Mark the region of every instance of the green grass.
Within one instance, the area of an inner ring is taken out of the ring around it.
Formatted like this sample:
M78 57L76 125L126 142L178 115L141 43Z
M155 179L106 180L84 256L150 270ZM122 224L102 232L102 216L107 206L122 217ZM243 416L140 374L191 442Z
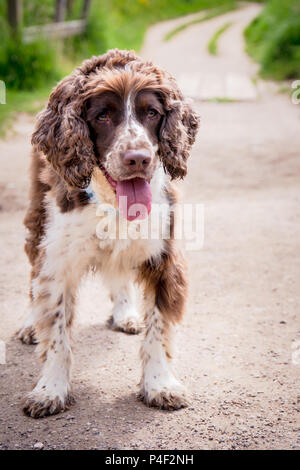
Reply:
M245 30L246 48L247 52L260 64L260 76L263 78L272 78L277 80L297 78L300 77L300 0L268 0L262 12Z
M227 2L227 4L214 8L210 11L204 15L200 17L187 22L182 24L175 28L165 35L164 40L167 41L174 37L177 34L181 32L190 26L209 20L226 13L230 11L234 10L237 8L237 4L238 3L230 1L232 2Z
M109 49L117 47L121 49L134 49L138 51L142 46L145 33L149 26L157 22L200 11L218 7L224 11L235 2L230 0L93 0L89 16L87 29L84 34L58 43L46 42L41 38L33 44L23 45L18 38L12 37L6 21L6 2L0 2L0 33L1 37L0 60L0 79L5 81L7 90L6 105L0 105L0 134L4 134L9 125L13 120L15 112L36 112L39 108L39 103L47 98L51 89L60 78L67 74L85 58L103 53ZM22 25L26 26L49 23L53 21L55 0L34 1L30 0L23 0L24 18ZM72 0L72 10L67 13L67 20L80 18L82 0Z
M234 99L229 98L225 97L216 97L208 100L209 102L218 103L233 103L237 101Z
M145 33L152 24L169 19L200 11L212 9L217 7L227 9L228 5L236 4L236 0L102 0L93 2L87 32L81 43L81 49L85 48L87 52L95 54L111 48L132 49L139 51L143 43Z
M279 86L279 87L277 91L279 93L291 93L291 87L287 85L283 85Z
M34 90L43 87L45 80L50 81L54 81L59 79L61 75L57 62L57 54L54 46L49 47L48 42L40 39L30 44L24 44L21 39L20 36L16 39L9 36L0 52L0 78L5 82L8 89L21 90Z
M71 73L74 67L74 63L63 56L58 52L56 56L56 75L49 74L49 76L39 80L39 86L34 86L30 89L26 90L15 89L6 85L6 104L0 104L0 137L4 137L7 131L10 127L17 113L24 113L35 114L43 108L46 102L52 88L56 85L58 78Z
M218 53L218 41L220 37L232 24L232 22L228 22L219 28L214 34L209 42L207 47L210 54L213 55L217 55Z

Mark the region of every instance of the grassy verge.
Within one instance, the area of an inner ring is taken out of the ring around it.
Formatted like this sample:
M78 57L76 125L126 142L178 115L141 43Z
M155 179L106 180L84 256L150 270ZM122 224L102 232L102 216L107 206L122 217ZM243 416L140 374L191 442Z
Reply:
M260 75L264 78L271 78L279 80L296 78L300 78L300 4L299 0L269 0L266 4L260 15L249 25L245 31L246 47L247 52L260 64Z
M128 0L102 0L93 2L89 19L89 24L86 34L79 38L75 38L76 50L82 55L88 56L94 54L98 54L112 48L129 49L133 49L139 51L143 43L145 33L150 25L155 23L204 10L211 10L216 8L220 8L220 15L228 10L228 5L236 4L236 0Z
M164 40L167 41L190 26L209 20L226 13L236 9L237 7L237 3L235 2L227 2L227 4L214 8L210 11L204 15L198 18L196 18L188 22L182 24L175 28L165 35Z
M100 2L94 2L91 19L96 20L102 25L103 30L102 39L106 48L117 47L125 49L132 48L138 51L141 47L143 42L145 32L149 26L157 22L166 20L203 10L208 10L214 8L224 8L237 2L234 0L137 0L103 0Z
M215 55L217 55L218 51L218 41L220 37L232 24L232 22L229 22L225 24L216 31L209 42L207 47L210 54Z
M0 79L6 83L7 94L6 99L7 104L0 106L0 135L4 134L9 125L13 120L16 112L30 112L35 113L45 101L51 89L58 80L68 73L85 58L103 53L108 49L117 47L121 49L134 49L138 51L142 45L145 33L150 25L160 21L200 11L218 7L222 9L220 14L233 4L233 0L93 0L88 20L88 26L85 34L54 44L41 39L33 44L25 45L18 38L12 37L6 22L6 2L0 2L0 24L1 36L0 65ZM53 22L54 8L55 1L31 2L31 0L23 0L24 14L24 26ZM72 9L67 15L67 20L79 19L83 0L73 0Z
M217 97L215 98L210 99L207 101L214 103L235 103L236 101L237 100L225 97Z
M36 114L45 104L51 90L56 84L59 79L71 72L74 67L75 63L63 56L58 45L53 46L52 53L55 61L55 65L52 72L47 73L49 65L49 62L44 65L38 63L34 48L35 46L39 49L41 41L36 44L29 45L33 54L27 56L31 61L29 65L22 55L11 54L9 61L12 66L7 72L4 81L6 88L6 104L0 104L0 137L4 137L8 129L10 128L17 113L25 113ZM3 76L0 72L0 80ZM22 85L25 85L25 89L22 89ZM1 73L1 63L0 65L0 71Z

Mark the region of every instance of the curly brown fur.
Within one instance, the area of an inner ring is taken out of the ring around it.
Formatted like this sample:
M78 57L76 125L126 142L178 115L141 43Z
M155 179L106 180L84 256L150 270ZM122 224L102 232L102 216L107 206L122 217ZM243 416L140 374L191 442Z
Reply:
M127 65L134 76L136 89L151 89L157 92L165 107L166 118L159 145L160 156L165 168L173 178L182 178L186 173L186 161L199 124L199 118L184 99L175 81L168 73L148 62L144 62L131 51L124 51L112 50L106 54L86 61L69 76L60 82L51 94L47 108L40 114L32 138L32 142L39 150L43 151L55 170L66 182L71 187L85 188L89 183L93 169L97 162L87 124L83 118L84 104L87 99L97 92L112 88L111 81L103 83L102 75L111 71L123 71Z
M142 265L140 273L140 279L145 285L146 290L154 292L155 298L155 304L165 318L172 322L176 322L180 321L184 312L185 303L187 296L186 266L183 258L179 254L174 252L172 241L165 241L165 251L159 259L152 259L147 261Z
M30 263L33 265L39 253L39 249L38 248L45 231L46 211L44 204L44 197L46 192L50 190L50 186L40 181L40 176L45 166L45 160L39 152L35 149L32 155L30 174L31 185L30 190L30 205L25 216L24 223L29 232L26 238L25 251L28 256Z

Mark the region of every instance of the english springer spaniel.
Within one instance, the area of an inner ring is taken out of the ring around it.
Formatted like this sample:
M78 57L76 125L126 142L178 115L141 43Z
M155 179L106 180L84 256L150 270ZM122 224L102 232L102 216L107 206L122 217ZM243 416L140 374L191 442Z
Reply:
M171 180L185 177L187 170L187 160L199 126L199 117L183 97L175 81L168 73L136 56L134 52L114 49L101 56L88 59L70 75L61 81L52 92L47 107L39 115L32 138L33 150L32 155L30 204L24 221L28 231L25 249L32 267L30 296L31 312L18 336L26 344L38 342L37 349L43 361L41 376L33 389L24 399L23 410L27 415L36 418L54 414L69 408L73 401L70 384L72 360L70 332L74 315L76 292L82 276L90 270L101 271L114 303L110 327L129 333L138 333L141 328L140 314L144 316L145 336L141 350L143 371L140 386L140 397L148 405L171 410L186 406L188 402L186 391L171 371L171 326L180 321L184 308L187 286L184 261L175 245L173 208L177 200ZM143 289L143 312L138 312L135 300L135 290L138 283ZM151 236L145 236L144 226L151 224Z

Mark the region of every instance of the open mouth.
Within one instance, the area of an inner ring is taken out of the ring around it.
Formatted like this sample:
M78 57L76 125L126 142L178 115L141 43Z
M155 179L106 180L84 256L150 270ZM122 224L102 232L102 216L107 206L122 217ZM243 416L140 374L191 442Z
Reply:
M101 165L101 168L111 186L115 190L119 209L124 218L130 221L138 219L138 220L145 219L149 214L151 210L152 200L152 195L149 181L140 177L135 177L121 181L117 181L112 178L105 169Z

